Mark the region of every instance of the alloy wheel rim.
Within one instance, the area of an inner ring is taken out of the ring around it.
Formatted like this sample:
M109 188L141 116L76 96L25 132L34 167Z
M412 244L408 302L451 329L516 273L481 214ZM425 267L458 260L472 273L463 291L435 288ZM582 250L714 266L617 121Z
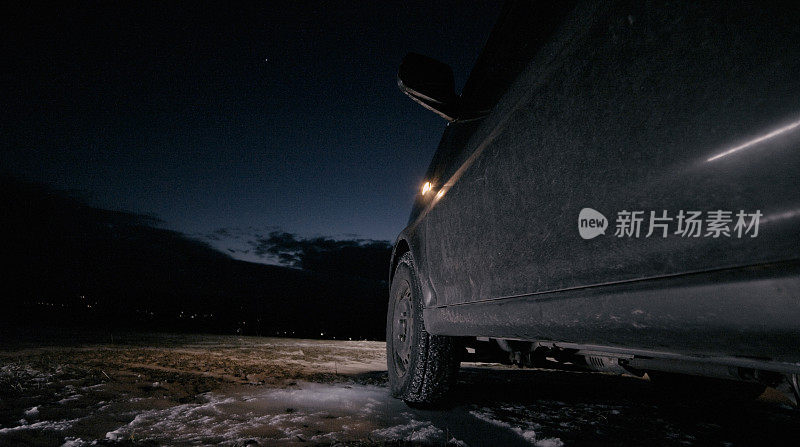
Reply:
M411 289L407 287L400 293L400 297L396 300L394 308L393 321L392 341L394 361L396 371L400 377L404 376L409 368L411 352L411 342L413 331L413 321L411 293Z

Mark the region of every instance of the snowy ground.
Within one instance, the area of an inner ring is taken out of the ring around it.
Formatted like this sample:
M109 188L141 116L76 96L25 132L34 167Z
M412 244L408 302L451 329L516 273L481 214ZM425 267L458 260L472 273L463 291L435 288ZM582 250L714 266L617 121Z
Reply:
M444 411L415 411L387 395L383 343L362 341L329 341L223 336L171 336L155 335L119 336L102 344L65 338L56 343L17 344L0 351L0 445L30 444L35 445L266 445L289 446L328 445L466 445L475 446L656 445L795 445L800 436L800 413L769 391L754 403L675 401L656 392L648 381L631 377L543 370L518 370L496 365L464 365L455 399Z

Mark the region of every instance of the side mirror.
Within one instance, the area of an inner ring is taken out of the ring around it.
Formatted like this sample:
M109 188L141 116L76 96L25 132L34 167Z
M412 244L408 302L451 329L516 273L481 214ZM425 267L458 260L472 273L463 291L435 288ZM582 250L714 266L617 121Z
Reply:
M451 67L437 60L415 53L408 53L401 62L398 74L398 86L402 92L424 107L436 113L452 123L458 118L458 105L459 99L455 92L454 77Z

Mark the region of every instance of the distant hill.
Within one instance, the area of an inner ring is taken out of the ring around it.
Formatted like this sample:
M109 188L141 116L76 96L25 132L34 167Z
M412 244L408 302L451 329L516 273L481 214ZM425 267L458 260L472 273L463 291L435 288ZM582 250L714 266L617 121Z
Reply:
M335 271L311 271L237 261L201 242L172 231L157 227L158 221L148 216L94 208L63 192L6 177L0 177L0 224L4 259L12 266L0 279L0 303L5 310L0 317L13 325L64 325L97 328L125 328L274 335L282 335L382 339L388 291L388 282Z

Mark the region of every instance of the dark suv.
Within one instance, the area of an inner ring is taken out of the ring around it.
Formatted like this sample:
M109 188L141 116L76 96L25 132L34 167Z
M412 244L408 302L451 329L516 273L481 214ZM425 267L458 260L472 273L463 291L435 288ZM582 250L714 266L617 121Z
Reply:
M800 16L797 6L763 2L586 2L507 2L460 96L455 93L452 70L443 63L410 53L399 68L398 82L402 91L449 122L419 192L407 226L397 238L391 262L391 292L387 320L388 368L392 394L414 404L431 404L444 397L454 380L460 361L494 358L525 366L568 364L593 370L644 375L667 382L690 375L749 382L757 389L774 385L796 399L800 359Z

